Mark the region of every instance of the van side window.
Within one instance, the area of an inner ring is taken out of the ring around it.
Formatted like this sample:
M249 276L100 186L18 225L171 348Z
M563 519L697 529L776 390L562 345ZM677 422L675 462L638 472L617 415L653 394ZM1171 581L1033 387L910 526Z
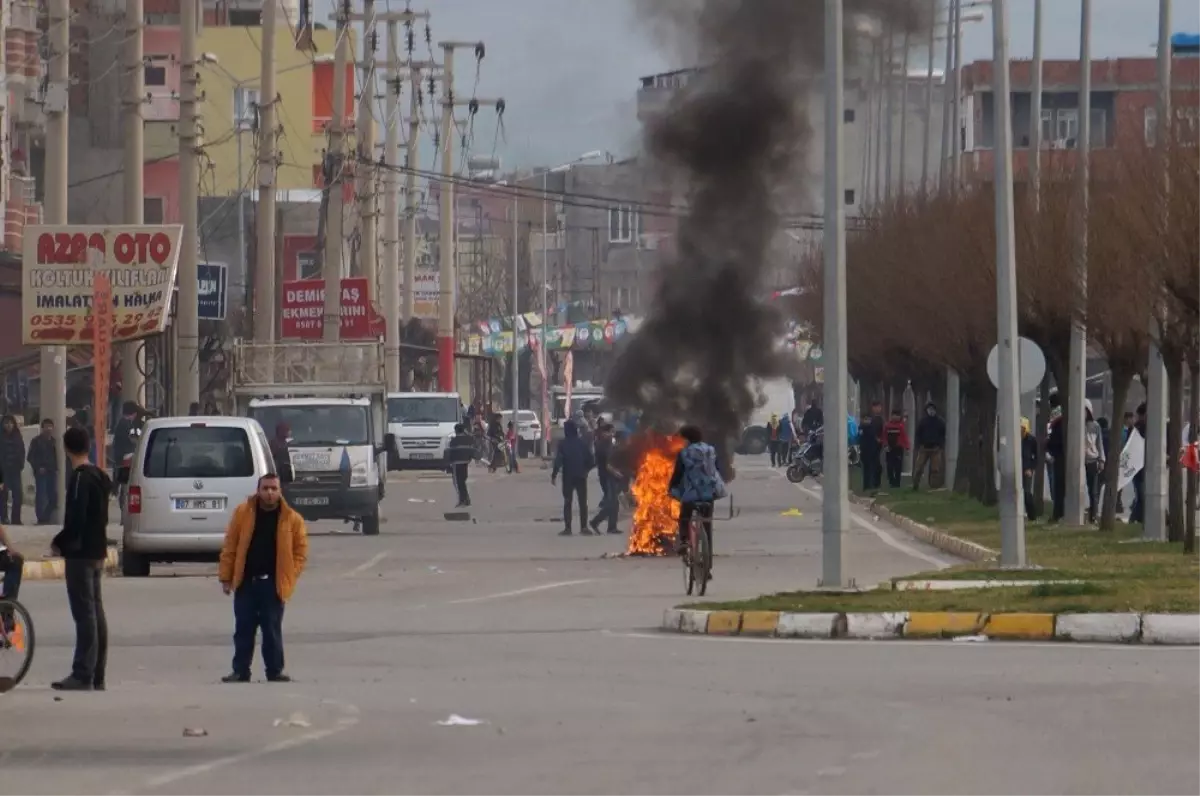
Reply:
M267 473L274 475L278 475L273 455L272 454L270 444L264 432L260 431L255 432L258 438L259 443L267 464Z
M224 478L253 477L255 468L248 437L244 429L232 427L189 426L174 428L159 428L149 432L143 464L143 475L147 478Z

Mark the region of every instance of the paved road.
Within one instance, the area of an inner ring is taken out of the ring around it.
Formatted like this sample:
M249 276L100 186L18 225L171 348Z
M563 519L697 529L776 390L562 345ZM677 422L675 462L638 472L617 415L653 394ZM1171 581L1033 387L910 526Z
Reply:
M231 610L207 565L161 568L148 580L109 579L106 594L113 637L108 693L55 696L46 685L68 669L72 634L60 583L30 583L24 593L38 623L38 656L29 684L0 699L0 793L479 793L830 793L1199 792L1196 651L1186 650L1010 644L791 642L666 637L653 629L663 608L681 600L681 578L675 561L600 558L623 549L623 537L561 538L557 492L535 466L518 476L475 477L475 522L449 523L440 514L454 502L448 480L407 478L389 486L388 521L376 539L347 535L336 525L314 527L310 566L287 613L285 635L292 684L220 685L217 680L229 667ZM714 598L813 585L819 572L819 503L757 462L740 466L736 497L743 513L718 528ZM945 558L864 516L845 541L846 570L864 584L945 562ZM476 726L440 726L452 714L484 722ZM205 730L204 737L184 737L185 728ZM779 516L794 507L802 517Z

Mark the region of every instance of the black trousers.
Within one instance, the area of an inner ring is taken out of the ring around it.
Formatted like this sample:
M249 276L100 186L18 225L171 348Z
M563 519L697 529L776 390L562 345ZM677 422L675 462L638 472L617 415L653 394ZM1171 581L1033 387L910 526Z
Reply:
M712 521L713 505L711 504L697 506L696 504L689 502L681 502L679 522L679 537L681 543L688 543L688 526L694 514L698 513L705 520L703 524L709 543L709 550L713 552L713 534Z
M872 490L877 489L881 486L883 469L880 459L880 448L875 445L861 447L862 456L863 484L863 490Z
M468 490L467 481L469 463L464 462L452 465L453 476L458 498L458 506L470 506L470 498Z
M602 521L607 521L607 530L611 532L616 530L618 515L618 497L619 485L615 479L610 477L605 479L600 482L602 493L597 513L590 522L594 527L598 527Z
M1086 492L1088 499L1088 503L1086 519L1090 523L1096 521L1101 481L1101 474L1098 461L1085 463L1085 470Z
M22 524L21 512L23 496L22 473L6 473L4 487L0 492L0 523L17 525Z
M571 529L573 520L572 501L573 497L577 499L581 526L587 522L588 513L587 498L587 481L586 477L571 479L564 476L562 482L562 490L564 501L564 528Z
M1051 464L1053 476L1051 480L1053 506L1052 521L1062 520L1065 515L1066 467L1066 456L1054 456Z
M1036 498L1034 491L1033 485L1035 470L1022 474L1022 482L1024 505L1027 519L1031 521L1037 519L1038 514Z
M76 640L72 668L72 676L79 681L95 684L105 682L106 672L108 633L101 588L104 562L75 559L66 559L65 564L65 579L69 605L76 631Z
M903 449L891 449L886 452L886 464L889 486L893 488L900 488L902 481L902 473L904 457L904 453Z
M281 674L285 666L282 638L282 623L284 604L277 594L275 579L258 577L245 580L235 592L233 604L235 620L233 672L249 678L258 629L262 630L262 654L267 678Z

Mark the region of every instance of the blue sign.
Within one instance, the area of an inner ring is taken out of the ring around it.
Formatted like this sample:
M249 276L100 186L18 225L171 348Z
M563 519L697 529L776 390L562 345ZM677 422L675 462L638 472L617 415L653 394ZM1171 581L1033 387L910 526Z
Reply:
M225 319L227 307L227 284L228 266L223 263L199 263L197 267L198 283L198 319L203 320L213 320L220 321Z

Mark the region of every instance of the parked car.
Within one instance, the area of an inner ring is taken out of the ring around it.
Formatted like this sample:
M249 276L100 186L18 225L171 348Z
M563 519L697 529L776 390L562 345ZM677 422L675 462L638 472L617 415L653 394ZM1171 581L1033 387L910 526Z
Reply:
M542 431L541 424L536 412L529 410L518 410L517 430L520 441L518 455L527 456L536 453L542 437ZM512 419L511 409L500 412L502 428L507 429L507 425Z

